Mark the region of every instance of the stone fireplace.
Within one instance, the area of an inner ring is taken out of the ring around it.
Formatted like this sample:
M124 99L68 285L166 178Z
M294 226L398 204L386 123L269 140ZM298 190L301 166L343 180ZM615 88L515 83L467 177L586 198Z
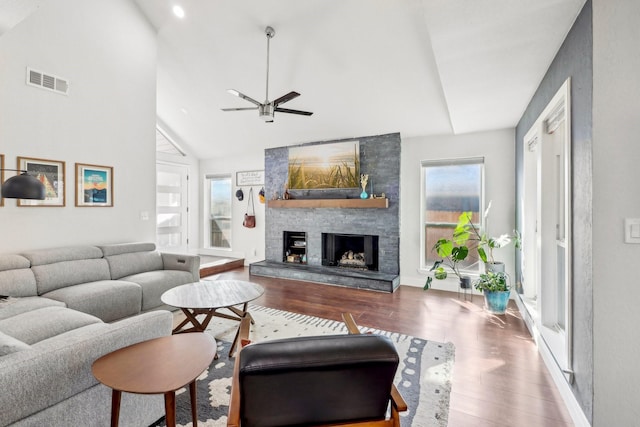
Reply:
M282 195L288 175L288 147L265 149L265 193L267 197L265 212L265 261L250 264L250 274L332 284L351 287L393 292L399 283L400 133L353 138L359 141L360 157L360 172L369 174L369 181L376 195L384 192L389 204L381 208L324 206L312 207L282 203L269 203L276 193ZM293 200L332 200L359 199L361 188L350 189L308 190L289 191ZM299 236L287 243L288 230L297 236L304 235L304 263L300 248ZM351 267L337 267L337 258L341 259L345 252ZM346 251L337 254L332 250L328 250L330 245L347 246ZM364 236L356 239L358 247L350 246L356 243L343 241L343 236ZM331 234L341 236L329 243L326 236ZM354 262L363 257L366 269ZM314 145L337 142L326 141L302 145ZM377 255L370 253L375 247Z

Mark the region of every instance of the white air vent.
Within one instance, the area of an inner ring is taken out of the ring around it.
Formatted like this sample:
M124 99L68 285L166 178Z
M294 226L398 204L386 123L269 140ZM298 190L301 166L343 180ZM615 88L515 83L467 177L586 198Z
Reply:
M61 94L67 95L69 85L68 80L46 73L29 68L27 68L27 79L26 83L31 86L34 86Z

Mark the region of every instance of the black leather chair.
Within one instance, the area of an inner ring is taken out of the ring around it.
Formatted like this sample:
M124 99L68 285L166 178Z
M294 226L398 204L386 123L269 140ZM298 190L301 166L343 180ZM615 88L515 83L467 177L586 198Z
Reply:
M228 421L228 426L256 427L311 426L338 425L399 426L399 411L406 410L406 405L393 385L393 379L400 359L392 342L386 337L375 335L359 335L355 334L292 338L252 344L243 348L237 356L233 382ZM391 409L387 415L391 401Z

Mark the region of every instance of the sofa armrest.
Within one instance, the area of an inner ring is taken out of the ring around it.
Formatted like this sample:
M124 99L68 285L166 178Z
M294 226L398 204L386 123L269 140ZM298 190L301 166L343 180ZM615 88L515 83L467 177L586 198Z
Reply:
M191 272L195 282L200 282L200 277L199 271L200 267L200 257L196 255L173 254L169 253L161 253L163 264L165 270L179 270Z

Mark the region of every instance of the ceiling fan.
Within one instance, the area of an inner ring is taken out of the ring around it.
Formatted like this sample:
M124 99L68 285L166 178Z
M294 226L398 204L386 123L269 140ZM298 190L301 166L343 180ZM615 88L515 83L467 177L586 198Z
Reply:
M261 118L268 123L272 123L274 119L274 113L277 112L301 115L309 116L313 114L312 112L283 108L279 106L301 95L299 92L292 91L272 101L269 101L269 55L270 39L275 36L275 30L271 27L267 25L265 32L267 39L267 62L266 85L266 94L265 101L261 103L250 97L234 89L230 89L226 91L233 95L255 104L255 107L237 108L223 108L222 111L233 111L258 110L260 119Z

